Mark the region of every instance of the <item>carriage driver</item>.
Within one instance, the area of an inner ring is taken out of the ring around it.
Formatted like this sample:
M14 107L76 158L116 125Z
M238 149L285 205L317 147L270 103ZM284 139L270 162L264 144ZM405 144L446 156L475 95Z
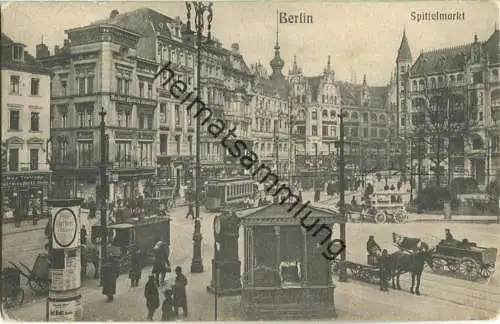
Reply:
M451 242L449 241L454 241L453 235L451 233L450 229L445 229L445 240Z
M367 243L367 251L369 255L380 255L380 254L382 250L378 244L376 242L373 235L370 235L368 240Z

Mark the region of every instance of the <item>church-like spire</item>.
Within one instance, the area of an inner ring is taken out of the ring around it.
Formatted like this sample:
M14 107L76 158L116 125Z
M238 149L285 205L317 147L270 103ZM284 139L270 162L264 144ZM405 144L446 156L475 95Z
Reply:
M397 58L397 62L406 61L412 61L412 57L411 52L406 35L406 33L404 29L402 39L398 52Z
M282 78L283 77L282 70L284 66L284 62L282 58L281 60L280 54L279 35L278 25L279 27L278 14L278 10L276 13L277 22L276 31L276 43L274 47L275 53L274 58L270 61L270 65L272 69L272 73L270 77L272 79L278 78Z

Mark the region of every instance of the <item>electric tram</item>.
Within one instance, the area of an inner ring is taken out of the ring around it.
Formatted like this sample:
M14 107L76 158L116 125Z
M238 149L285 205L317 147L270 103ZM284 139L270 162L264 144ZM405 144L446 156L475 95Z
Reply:
M233 176L233 177L209 179L205 184L206 192L205 209L210 212L217 212L221 211L221 207L228 206L232 206L239 207L244 205L245 199L252 196L256 189L254 180L249 176Z

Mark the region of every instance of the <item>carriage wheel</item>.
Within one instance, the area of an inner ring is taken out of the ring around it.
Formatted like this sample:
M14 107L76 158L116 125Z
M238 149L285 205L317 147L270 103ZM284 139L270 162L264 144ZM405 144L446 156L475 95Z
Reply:
M465 259L461 261L460 268L466 279L472 281L476 280L478 275L478 267L475 261L474 261L470 259Z
M34 279L29 279L28 282L28 284L33 291L38 294L44 293L48 291L49 287L49 282L47 281L37 281Z
M443 267L443 260L439 257L435 257L437 256L431 258L431 259L433 267L432 268L433 271L441 270Z
M453 272L457 272L460 268L460 262L459 262L455 260L448 260L447 262L447 266L449 270Z
M403 212L404 211L398 210L393 214L393 218L396 223L401 223L405 222L405 216Z
M22 304L24 300L24 290L21 288L17 288L15 297L13 298L11 298L11 305L14 306Z
M485 264L481 266L479 270L479 275L483 278L489 278L493 271L493 266L488 264Z
M386 214L383 212L377 212L374 217L375 222L378 224L385 223L386 221Z

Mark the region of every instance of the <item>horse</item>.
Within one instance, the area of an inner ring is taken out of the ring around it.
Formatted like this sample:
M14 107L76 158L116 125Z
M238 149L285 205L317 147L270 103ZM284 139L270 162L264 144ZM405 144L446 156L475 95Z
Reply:
M81 245L81 274L82 278L87 277L87 267L89 263L93 265L94 269L94 279L98 279L99 275L99 246L92 244L85 245Z
M410 273L412 278L412 284L410 289L410 293L420 295L420 282L422 273L426 262L432 269L433 265L431 258L433 251L425 242L421 242L421 248L418 250L409 254L401 251L398 251L389 255L387 261L387 265L392 281L392 288L400 290L400 275L406 273ZM397 286L395 283L395 277L396 278ZM415 285L415 278L416 280L416 288Z

